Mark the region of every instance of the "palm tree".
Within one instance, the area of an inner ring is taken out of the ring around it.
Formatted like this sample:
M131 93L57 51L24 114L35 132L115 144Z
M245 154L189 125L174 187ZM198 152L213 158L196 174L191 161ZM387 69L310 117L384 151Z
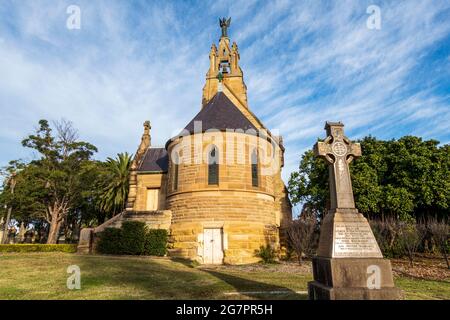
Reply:
M113 216L123 211L125 207L128 195L129 187L129 178L132 156L127 153L119 153L115 159L108 157L106 162L109 178L100 196L99 203L99 207L101 211Z

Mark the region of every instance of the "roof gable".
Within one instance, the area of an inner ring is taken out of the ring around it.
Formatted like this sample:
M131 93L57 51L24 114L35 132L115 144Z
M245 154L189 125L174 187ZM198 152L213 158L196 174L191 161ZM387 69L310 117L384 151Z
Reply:
M210 129L224 130L229 129L241 129L245 131L251 129L256 130L256 128L233 103L223 92L218 92L187 125L184 130L190 133L194 133L194 123L197 121L201 121L203 131Z

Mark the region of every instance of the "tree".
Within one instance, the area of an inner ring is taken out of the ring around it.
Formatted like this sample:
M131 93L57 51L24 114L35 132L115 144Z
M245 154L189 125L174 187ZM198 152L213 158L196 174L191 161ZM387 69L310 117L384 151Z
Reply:
M397 140L381 141L369 136L360 140L362 151L362 156L354 161L350 167L356 206L363 213L373 219L383 219L390 216L407 221L436 215L442 217L446 217L450 209L450 145L439 146L439 142L434 140L423 141L419 137L406 136ZM307 150L302 157L298 171L292 173L289 182L289 192L293 204L301 204L310 206L322 214L326 212L328 200L328 174L326 164L312 154L312 150Z
M318 241L318 220L314 217L304 217L302 214L299 219L294 221L289 227L287 231L289 242L295 252L296 252L299 264L302 264L302 257L304 253L308 257L312 255Z
M301 203L317 211L319 215L323 215L329 201L328 180L328 172L326 163L315 157L312 150L309 150L304 153L301 160L298 172L292 172L288 185L289 194L294 205Z
M102 192L99 198L99 208L104 212L112 214L113 216L125 209L127 199L129 190L129 179L132 157L127 153L119 153L116 158L117 159L108 158L106 163L108 172L107 183Z
M32 162L27 166L26 175L28 180L23 182L27 184L36 203L42 204L46 208L42 215L50 225L47 243L52 244L57 242L60 229L68 213L81 198L84 185L84 177L90 169L89 163L91 157L97 150L95 146L86 142L78 141L77 133L71 122L63 120L55 124L57 134L53 135L52 130L47 120L40 120L38 129L35 134L30 135L21 142L23 146L36 150L40 157Z
M389 212L389 216L394 217L403 221L415 221L411 214L414 208L414 200L413 196L407 189L400 187L396 188L389 184L389 185L382 187L382 191L380 197L381 201L379 205L382 218L385 212Z
M366 213L369 217L377 215L382 205L383 188L379 183L377 172L369 163L363 162L358 162L354 164L357 168L352 168L352 183L355 199L355 204L360 211Z
M427 226L432 235L432 239L434 240L435 244L438 248L446 262L448 269L450 269L450 265L448 257L449 244L450 234L450 228L447 222L443 221L439 221L435 218L431 218L433 219L429 219Z
M416 218L433 215L437 213L443 215L447 214L450 207L450 151L448 146L439 147L439 142L435 140L422 141L421 137L405 136L396 141L390 141L387 146L387 152L384 160L388 168L388 172L384 177L383 185L390 185L395 188L402 188L410 195L407 197L413 201L413 206L410 215Z
M19 222L22 228L26 226L40 209L39 204L34 202L34 200L31 195L31 191L29 187L26 183L27 177L26 165L21 160L14 160L9 162L9 164L1 170L1 174L4 178L4 183L0 197L0 203L7 208L7 214L4 226L4 232L3 243L6 242L8 228L11 220L13 217L15 221Z
M398 238L399 243L401 248L403 252L408 258L410 262L411 268L413 265L414 254L418 251L417 250L423 239L424 234L423 234L421 229L414 223L406 222L402 222L398 224L399 229Z
M83 186L78 197L67 214L64 225L64 229L65 241L72 242L77 241L79 233L83 226L90 227L101 224L104 221L105 213L100 211L98 204L98 200L101 194L101 191L105 184L108 178L108 173L106 164L104 162L92 160L84 162L82 176Z

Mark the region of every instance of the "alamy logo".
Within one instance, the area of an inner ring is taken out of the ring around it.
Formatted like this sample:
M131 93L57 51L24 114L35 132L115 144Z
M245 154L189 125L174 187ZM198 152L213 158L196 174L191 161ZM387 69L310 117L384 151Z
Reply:
M70 5L69 7L68 5L66 12L69 16L66 21L66 25L67 29L72 30L77 29L81 29L81 10L79 6L75 5Z
M371 5L367 7L366 13L371 15L367 18L366 24L367 28L373 30L373 29L380 30L381 28L381 10L379 6L375 5Z
M370 289L380 289L381 287L381 271L378 265L371 265L367 267L367 273L369 276L367 280L367 288Z
M68 277L67 282L67 287L70 291L75 289L77 290L81 289L81 272L79 266L75 265L72 265L67 268L67 273L72 274Z

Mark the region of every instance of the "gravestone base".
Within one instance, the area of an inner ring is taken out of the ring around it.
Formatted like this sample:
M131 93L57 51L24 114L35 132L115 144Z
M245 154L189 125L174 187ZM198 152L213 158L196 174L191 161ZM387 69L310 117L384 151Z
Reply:
M402 293L400 289L394 287L391 264L389 260L381 258L335 258L315 257L313 260L313 272L315 281L309 282L308 287L309 298L312 300L395 300L402 299ZM379 287L371 289L369 288L368 279L371 275L374 267L379 269Z

